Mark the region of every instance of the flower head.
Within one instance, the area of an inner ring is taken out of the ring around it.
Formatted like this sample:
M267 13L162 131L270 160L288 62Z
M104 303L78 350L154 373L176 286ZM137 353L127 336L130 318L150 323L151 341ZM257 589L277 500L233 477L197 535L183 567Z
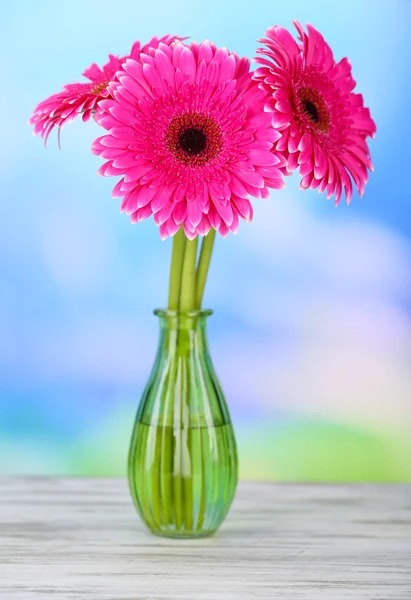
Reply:
M47 138L54 127L62 128L66 122L73 121L80 113L84 122L89 120L99 101L107 96L107 85L115 79L116 72L120 71L124 62L129 58L138 60L141 52L147 52L149 47L157 48L160 43L170 44L177 39L183 39L176 36L167 35L160 39L155 37L141 49L139 40L134 44L129 55L120 58L111 54L109 56L109 61L101 68L94 63L82 73L90 82L69 84L63 86L63 91L51 96L37 105L29 121L34 127L34 135L40 135L47 143Z
M123 175L114 189L113 197L123 197L122 211L131 214L131 221L136 222L153 215L162 238L175 234L183 223L186 236L191 239L207 234L211 227L223 234L237 231L239 219L252 220L252 209L248 196L268 198L268 187L279 188L283 186L281 167L285 165L284 159L271 150L281 134L271 126L271 114L264 112L266 93L253 81L249 68L249 61L206 42L186 46L177 42L171 46L162 44L140 56L140 62L130 59L123 64L124 72L117 74L118 82L109 84L111 99L101 100L95 119L108 133L94 142L92 151L108 161L99 169L101 175Z
M375 135L376 127L368 108L364 108L362 95L352 93L355 85L347 57L336 63L331 49L318 31L308 24L306 34L299 22L294 22L301 44L297 43L288 31L280 27L272 27L266 31L266 38L259 40L267 46L257 50L259 56L254 60L262 65L255 73L255 78L270 95L265 109L273 112L273 125L283 132L276 145L276 150L282 152L287 161L287 171L291 172L298 167L302 177L301 188L318 188L321 192L326 190L328 199L334 194L338 205L344 188L348 204L352 195L352 178L361 196L368 178L367 169L373 170L366 138Z

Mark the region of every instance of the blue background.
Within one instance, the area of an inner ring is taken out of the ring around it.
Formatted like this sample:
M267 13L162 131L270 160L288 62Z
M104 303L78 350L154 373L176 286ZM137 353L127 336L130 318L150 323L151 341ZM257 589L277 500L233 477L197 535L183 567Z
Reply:
M205 302L216 311L208 328L213 358L228 399L238 435L242 476L255 478L353 480L411 480L411 302L411 236L409 166L410 112L409 43L411 3L407 0L330 3L317 1L196 2L74 1L67 3L50 1L3 3L0 22L2 90L0 97L2 121L0 261L0 473L124 474L127 447L134 413L153 360L157 339L157 324L151 309L165 305L171 242L162 242L152 221L132 226L111 195L116 179L96 177L101 161L89 152L91 142L101 133L96 124L78 121L62 130L62 151L52 134L46 151L26 123L35 105L66 83L82 80L80 73L93 62L104 65L108 53L126 55L137 38L144 43L154 35L181 34L201 42L205 38L251 58L266 27L277 23L292 30L291 18L312 23L331 45L337 60L348 55L353 65L353 74L378 126L377 138L370 143L375 169L362 200L355 195L350 207L335 207L321 195L298 191L298 177L287 178L287 189L272 194L271 200L254 200L255 216L252 225L242 224L238 236L218 239Z

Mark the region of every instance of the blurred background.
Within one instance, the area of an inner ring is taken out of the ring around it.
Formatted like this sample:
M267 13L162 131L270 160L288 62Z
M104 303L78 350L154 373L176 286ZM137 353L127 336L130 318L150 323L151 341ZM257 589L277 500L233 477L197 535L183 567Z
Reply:
M342 3L295 1L139 1L73 0L69 3L41 0L35 2L3 2L0 21L2 90L0 97L2 119L0 253L0 473L24 474L125 475L126 456L134 415L155 355L159 326L151 311L166 304L171 242L161 242L153 221L132 226L110 194L116 180L95 175L102 161L89 152L91 142L101 133L95 123L78 121L62 130L60 152L56 136L51 134L46 151L26 123L35 105L67 83L81 81L81 72L93 62L104 65L108 53L126 55L137 38L144 43L154 35L181 34L201 42L205 38L251 58L265 29L274 23L292 29L291 18L314 24L333 48L336 60L348 55L353 65L353 74L378 126L377 140L370 142L375 169L362 199L355 195L349 209L343 204L337 209L319 193L298 191L298 177L287 179L287 188L266 200L254 200L255 218L251 225L242 223L239 235L218 240L204 303L216 312L208 324L211 352L230 407L238 438L242 478L283 480L411 481L411 235L409 165L409 32L411 8L410 0L346 0Z

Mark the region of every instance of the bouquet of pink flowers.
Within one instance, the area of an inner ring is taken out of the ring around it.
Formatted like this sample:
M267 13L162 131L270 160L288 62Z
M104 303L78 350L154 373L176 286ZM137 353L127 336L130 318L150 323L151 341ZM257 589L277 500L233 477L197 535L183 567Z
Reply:
M156 416L156 427L163 428L141 447L146 431L133 437L130 481L136 504L151 530L168 535L203 535L214 531L225 516L234 493L236 461L234 444L209 432L207 440L186 442L189 436L178 438L176 431L229 425L228 410L215 408L224 404L220 389L214 408L210 383L207 401L198 399L207 387L202 378L206 370L217 390L215 375L210 365L202 366L196 376L192 361L207 349L204 338L187 315L201 321L201 307L216 231L223 236L238 231L240 220L251 221L253 217L251 198L269 198L271 189L282 189L285 177L298 169L301 176L301 189L316 188L338 204L343 194L349 204L354 184L361 196L372 164L366 139L375 135L376 126L355 87L348 58L336 62L330 47L314 27L295 22L298 40L282 27L269 27L256 53L257 70L250 71L250 60L206 41L198 44L176 36L155 37L143 47L136 41L129 55L120 58L112 55L102 69L93 63L83 74L90 82L65 85L63 91L38 104L30 120L35 132L46 141L51 131L81 115L85 122L92 116L104 132L92 145L92 152L106 161L99 169L100 175L120 177L113 190L113 197L121 199L121 209L135 223L152 216L163 239L173 235L168 311L159 311L160 317L167 321L167 333L143 401ZM214 460L211 478L204 483L208 470L195 465L200 450L204 459L204 444L214 445L221 458ZM198 492L196 476L202 480L204 489L233 480L222 496L213 502L204 490ZM157 471L149 476L140 469L151 443L151 463L158 462ZM162 384L158 409L152 397L155 373ZM138 425L147 424L147 410L139 408ZM186 377L190 390L176 384ZM167 447L167 426L174 432ZM192 513L200 501L201 515ZM153 483L159 473L159 488ZM169 458L174 466L163 466Z
M69 84L36 107L30 120L35 132L46 140L54 127L61 128L80 114L85 122L94 114L94 119L107 132L93 143L92 151L106 161L98 172L102 175L122 177L113 189L113 197L122 197L121 209L135 223L151 216L159 227L161 239L175 235L171 275L169 309L200 308L216 230L223 236L237 232L240 219L252 221L253 209L249 198L269 198L269 188L282 188L284 176L298 169L302 177L300 189L317 188L339 202L344 190L348 204L352 195L352 181L362 195L372 164L366 138L374 135L376 128L361 95L353 92L355 85L348 58L335 62L331 49L317 30L307 24L307 34L297 21L299 44L286 29L276 26L268 29L254 60L261 65L255 72L250 72L250 61L209 42L187 44L177 36L156 37L143 47L136 41L129 55L121 58L110 55L109 62L100 68L94 63L82 73L91 83ZM198 235L204 238L197 269L194 268Z

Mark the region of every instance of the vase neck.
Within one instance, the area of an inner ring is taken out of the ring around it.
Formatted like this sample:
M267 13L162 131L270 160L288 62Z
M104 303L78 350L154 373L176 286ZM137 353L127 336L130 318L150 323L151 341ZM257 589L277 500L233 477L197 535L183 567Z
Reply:
M214 313L210 310L182 311L178 311L155 309L154 314L159 317L161 330L192 331L205 331L206 324L209 316L210 316Z
M207 320L212 311L198 311L190 313L180 313L168 311L154 311L160 320L160 338L156 357L149 380L145 389L137 417L140 422L147 424L155 424L174 428L189 427L199 428L212 426L216 427L231 423L222 390L214 370L208 347L205 329Z
M195 353L208 355L208 349L206 333L206 327L208 318L212 313L212 311L193 311L189 312L167 311L156 310L155 313L159 318L160 322L160 334L158 351L159 355L165 355L176 354L182 356L187 356Z

